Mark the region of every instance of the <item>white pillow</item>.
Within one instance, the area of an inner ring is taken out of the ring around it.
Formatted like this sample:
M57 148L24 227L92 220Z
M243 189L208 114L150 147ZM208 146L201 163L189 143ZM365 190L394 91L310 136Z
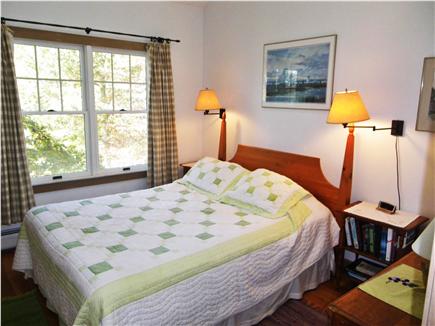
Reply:
M290 179L284 176L266 169L257 169L243 177L234 188L224 194L220 201L245 209L262 216L272 218L277 218L286 214L290 208L297 204L300 200L309 195L309 192Z
M241 178L241 177L249 172L238 164L219 160L209 157L205 157L197 162L180 181L184 184L210 196L215 199L219 198L223 193L234 186Z

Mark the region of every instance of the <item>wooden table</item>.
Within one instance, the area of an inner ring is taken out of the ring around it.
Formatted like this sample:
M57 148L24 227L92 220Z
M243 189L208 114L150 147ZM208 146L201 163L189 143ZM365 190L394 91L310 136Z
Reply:
M196 163L196 160L195 162L181 163L180 165L183 169L183 175L187 173Z
M370 326L383 325L421 325L421 320L398 309L366 293L358 288L354 288L333 302L328 307L328 313L331 319L332 325L365 325ZM420 269L423 262L428 261L411 252L394 263L379 273L378 275L382 274L401 264L406 264L415 268Z

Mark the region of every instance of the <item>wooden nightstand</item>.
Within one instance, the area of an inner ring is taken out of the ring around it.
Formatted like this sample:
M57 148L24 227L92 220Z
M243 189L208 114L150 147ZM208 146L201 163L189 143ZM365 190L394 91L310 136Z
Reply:
M328 307L328 313L332 325L359 325L363 326L408 325L421 325L421 320L376 298L357 288L355 288L342 296L333 302ZM380 275L401 264L406 264L420 270L422 263L428 261L411 252L400 259L379 273Z
M345 220L342 232L342 247L339 253L337 271L337 280L339 286L344 275L350 274L352 279L360 283L364 278L357 280L355 279L362 276L354 270L351 272L349 267L345 271L344 260L345 250L355 253L356 257L368 258L379 263L382 268L393 263L411 251L411 244L419 235L423 230L429 220L427 217L419 216L411 220L407 225L403 226L392 225L387 221L393 221L395 217L400 219L399 215L392 215L381 213L375 209L376 205L368 203L364 203L364 207L371 205L374 209L364 209L364 216L346 211L348 208L355 207L362 202L357 202L350 205L341 212ZM402 216L408 215L413 216L410 213L401 212ZM347 240L350 232L351 246ZM355 244L355 235L357 239L358 249ZM346 227L350 228L349 232L346 231ZM378 217L378 220L371 218Z
M184 175L196 164L196 160L195 162L181 163L180 165L183 169L183 175Z

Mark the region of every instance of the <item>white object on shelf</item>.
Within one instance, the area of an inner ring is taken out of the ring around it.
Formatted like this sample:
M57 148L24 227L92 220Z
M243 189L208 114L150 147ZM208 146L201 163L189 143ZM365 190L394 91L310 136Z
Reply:
M397 210L394 214L385 213L376 209L377 205L372 203L366 202L362 202L347 209L344 211L346 212L367 218L376 221L392 225L398 227L402 228L407 226L419 216L418 214L411 213Z

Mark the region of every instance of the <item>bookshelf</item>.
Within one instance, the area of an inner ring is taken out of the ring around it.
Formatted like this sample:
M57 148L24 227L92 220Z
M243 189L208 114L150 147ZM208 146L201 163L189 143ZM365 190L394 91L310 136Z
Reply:
M344 227L342 231L343 247L341 261L344 262L344 257L345 251L350 251L356 255L356 259L367 264L372 264L373 268L373 273L378 272L380 266L387 266L393 263L411 251L411 245L423 230L429 220L427 217L417 215L401 211L397 212L397 216L379 212L375 209L376 205L363 202L357 202L348 206L341 212L344 219ZM374 275L375 274L364 274L358 271L358 262L345 266L342 272L355 281L359 282Z

